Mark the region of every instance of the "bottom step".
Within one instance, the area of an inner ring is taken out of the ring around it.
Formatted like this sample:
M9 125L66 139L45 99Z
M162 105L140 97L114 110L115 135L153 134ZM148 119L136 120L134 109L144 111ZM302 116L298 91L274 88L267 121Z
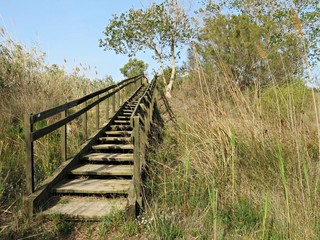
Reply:
M70 219L79 219L100 220L116 211L125 211L127 206L128 200L125 198L110 199L102 198L86 197L76 198L68 196L59 197L55 196L49 200L53 206L49 207L43 214L48 215L56 214L60 214Z

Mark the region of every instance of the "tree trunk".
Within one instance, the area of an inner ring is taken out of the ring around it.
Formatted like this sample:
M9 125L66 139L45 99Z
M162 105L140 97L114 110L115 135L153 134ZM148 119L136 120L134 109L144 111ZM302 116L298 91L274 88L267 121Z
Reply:
M175 54L175 36L173 33L171 43L171 53L172 69L169 84L166 86L165 91L165 95L167 98L171 98L171 93L173 85L174 80L176 75L176 71ZM175 30L174 31L175 33Z
M165 95L167 98L171 98L172 97L171 94L172 89L174 80L176 75L176 74L175 57L173 53L172 58L172 68L169 84L166 86L165 91Z

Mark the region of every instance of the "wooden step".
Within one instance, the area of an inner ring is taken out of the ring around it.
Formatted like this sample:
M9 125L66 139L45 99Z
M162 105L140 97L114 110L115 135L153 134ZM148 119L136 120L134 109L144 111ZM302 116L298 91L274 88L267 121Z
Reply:
M65 179L52 190L56 193L66 193L87 194L125 194L127 193L132 180L118 179Z
M116 141L127 142L131 142L132 138L130 137L102 137L98 139L103 142L112 141Z
M132 135L132 131L108 131L104 133L108 136L113 136L117 135L124 136Z
M111 199L92 197L83 197L79 198L68 196L64 196L60 197L58 196L54 196L48 201L52 203L47 210L42 213L46 215L56 214L60 214L70 219L79 219L102 220L106 216L112 214L113 211L125 211L125 210L129 201L125 198L121 198Z
M100 144L92 146L92 149L96 150L100 150L115 149L129 150L133 150L134 147L133 144Z
M122 112L121 115L126 116L131 116L132 112Z
M133 161L133 154L129 154L111 153L89 153L91 154L87 154L82 157L82 160L93 161L120 161L118 162L127 161Z
M130 116L118 116L116 117L120 120L126 119L130 119Z
M130 125L130 121L126 120L114 120L114 123L121 124L125 124Z
M132 176L133 172L133 166L131 165L116 165L96 164L85 164L77 167L71 171L71 174L76 175L89 175L108 176Z
M112 125L110 126L111 130L120 130L118 129L123 130L132 129L131 125Z

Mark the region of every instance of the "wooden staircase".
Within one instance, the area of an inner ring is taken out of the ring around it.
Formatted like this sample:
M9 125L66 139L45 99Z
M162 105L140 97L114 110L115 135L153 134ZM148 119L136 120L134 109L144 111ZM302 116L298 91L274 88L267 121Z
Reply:
M107 215L113 210L125 210L128 205L128 198L129 189L132 184L133 170L133 130L130 124L130 117L133 112L138 100L146 88L141 88L134 97L130 101L126 103L122 110L117 113L116 117L111 123L106 132L101 136L96 144L92 146L90 151L82 156L79 163L69 172L68 177L64 179L55 186L52 191L54 195L49 200L49 208L44 212L47 214L57 213L65 215L71 218L88 219L100 219Z
M31 193L27 200L29 212L32 213L40 211L44 214L61 214L66 216L70 219L83 219L100 220L115 210L127 211L129 217L135 217L138 205L142 206L141 187L141 172L144 155L145 144L151 121L154 101L153 94L155 87L155 80L150 84L141 84L129 99L121 106L119 105L119 109L104 127L84 145L82 149L74 158L67 161L60 166L52 176L48 178L38 190ZM26 140L27 146L29 141L39 135L40 137L48 132L48 128L37 132L31 132L29 139ZM49 115L57 109L63 108L59 106L55 109L45 111L37 115L41 121L41 114ZM30 122L36 122L38 119L30 117ZM136 85L137 80L133 79L131 83ZM63 107L67 108L72 104L67 104ZM65 122L67 117L59 122ZM54 126L59 128L56 122Z

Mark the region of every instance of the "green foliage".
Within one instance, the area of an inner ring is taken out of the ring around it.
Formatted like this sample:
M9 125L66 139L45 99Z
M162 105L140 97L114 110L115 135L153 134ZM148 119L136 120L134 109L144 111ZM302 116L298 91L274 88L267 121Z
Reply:
M147 70L148 66L148 64L144 63L144 61L143 60L139 60L136 58L130 58L128 62L121 68L120 67L120 71L124 76L124 77L128 78L136 76L140 74L142 74Z
M320 61L320 51L319 47L320 35L320 7L319 0L296 0L289 2L284 0L278 1L262 0L229 0L230 7L248 15L257 23L266 16L270 16L272 20L278 23L282 31L277 33L278 37L277 42L287 38L287 33L294 32L302 33L304 39L302 41L307 47L307 53L310 61L314 64ZM298 14L296 19L295 12Z
M120 16L114 15L104 30L105 38L100 40L100 47L104 47L105 50L113 50L119 54L126 54L130 57L141 51L150 50L154 52L153 57L158 61L160 69L163 73L165 68L164 64L170 60L172 70L169 85L163 74L163 82L167 85L166 93L169 97L175 76L175 72L176 58L180 57L180 49L186 44L188 44L195 35L195 31L192 27L191 21L183 8L179 5L177 0L166 0L158 4L152 3L148 8L135 10L132 7L128 12L120 14Z
M267 16L260 17L259 24L252 20L249 15L242 14L240 15L220 15L211 17L205 19L205 24L202 35L200 37L200 54L207 65L214 66L222 72L228 72L230 68L230 77L233 77L240 86L247 86L252 85L255 81L262 85L268 84L274 79L280 83L284 83L287 77L282 73L285 71L291 76L296 75L301 67L302 58L301 57L301 50L298 43L298 38L296 34L289 33L283 35L280 23L274 21Z
M175 1L167 0L158 4L152 3L149 8L141 9L130 9L129 12L120 14L120 16L113 15L113 18L104 30L105 39L100 39L100 46L106 49L114 50L117 53L127 54L131 56L138 52L146 49L150 49L158 53L155 54L164 54L163 57L170 57L170 51L165 51L173 45L177 47L181 44L187 43L193 34L190 21L185 12L181 8L178 12L174 12ZM179 14L178 19L174 14Z
M241 235L246 235L258 229L261 222L262 217L262 213L254 208L253 204L247 199L240 199L236 204L232 205L229 206L222 210L222 220L229 230L233 231Z
M66 220L62 215L58 214L54 214L52 217L53 222L56 233L60 239L60 237L65 237L69 235L72 232L73 228L73 223L69 221L66 221Z
M302 113L307 111L311 107L307 104L311 99L311 91L303 83L299 81L295 83L286 84L276 88L271 86L268 87L263 90L261 96L261 105L263 110L269 117L274 118L278 116L280 112L280 116L284 120L289 120L290 115ZM278 98L278 101L275 100Z

